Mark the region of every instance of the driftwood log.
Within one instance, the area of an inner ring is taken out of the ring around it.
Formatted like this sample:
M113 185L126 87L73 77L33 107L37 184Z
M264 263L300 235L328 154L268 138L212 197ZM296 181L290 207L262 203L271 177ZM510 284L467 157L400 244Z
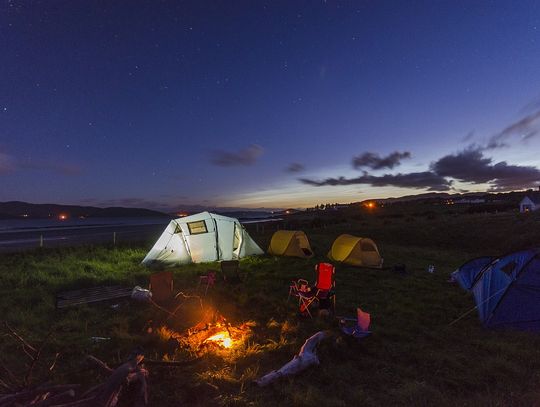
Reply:
M305 341L298 354L294 356L294 358L278 370L275 370L256 380L255 383L259 386L264 387L282 377L294 375L302 371L311 366L317 365L321 364L316 353L316 347L321 341L329 336L329 333L323 331L319 331Z

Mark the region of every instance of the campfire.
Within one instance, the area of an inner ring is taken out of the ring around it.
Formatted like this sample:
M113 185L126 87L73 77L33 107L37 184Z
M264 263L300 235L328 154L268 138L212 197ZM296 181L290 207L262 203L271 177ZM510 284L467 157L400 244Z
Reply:
M164 326L160 327L158 331L160 336L167 341L174 340L177 342L178 348L189 352L190 353L201 354L211 352L230 350L241 344L251 335L254 322L248 322L237 325L233 325L222 316L216 312L194 326L181 332L176 331Z
M185 336L178 342L187 346L197 353L208 351L230 349L235 347L242 342L247 337L251 335L251 330L252 324L246 323L236 326L225 321L212 324L207 324L204 328L197 330L189 330L186 336Z

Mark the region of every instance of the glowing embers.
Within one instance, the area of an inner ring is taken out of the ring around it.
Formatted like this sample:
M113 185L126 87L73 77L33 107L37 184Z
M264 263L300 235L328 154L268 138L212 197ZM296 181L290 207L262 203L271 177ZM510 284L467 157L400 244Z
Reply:
M196 353L203 353L208 351L229 349L234 348L244 342L247 337L251 336L251 328L254 324L245 323L238 326L234 326L225 321L212 324L206 324L204 328L197 330L189 330L187 335L179 340L179 344L186 346Z
M253 322L248 322L237 325L232 324L215 311L206 312L200 322L190 328L178 331L165 326L161 326L155 330L161 339L173 346L179 353L186 352L191 355L200 355L211 352L212 353L228 352L238 348L242 348L248 338L252 336L252 329L256 324Z
M232 339L227 331L222 331L206 339L203 343L207 343L212 342L224 348L231 348L233 344L233 340Z

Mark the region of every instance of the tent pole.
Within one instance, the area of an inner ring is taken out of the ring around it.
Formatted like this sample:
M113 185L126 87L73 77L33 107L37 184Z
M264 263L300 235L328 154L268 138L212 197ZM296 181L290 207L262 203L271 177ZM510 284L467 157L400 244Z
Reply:
M469 314L475 310L481 305L482 305L488 301L496 295L503 291L507 289L509 287L504 287L503 289L499 290L483 301L479 304L469 310L456 319L447 325L450 326L451 326L460 320L464 317Z

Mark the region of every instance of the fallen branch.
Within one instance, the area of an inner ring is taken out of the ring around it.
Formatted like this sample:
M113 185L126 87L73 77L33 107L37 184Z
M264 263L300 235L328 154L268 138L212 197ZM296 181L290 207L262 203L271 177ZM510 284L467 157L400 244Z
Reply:
M142 354L136 353L125 363L121 365L115 370L111 369L107 364L96 358L90 355L86 359L95 364L104 372L111 375L106 382L91 389L84 394L82 399L64 404L58 405L64 407L71 407L94 406L111 407L117 404L119 395L125 384L130 381L134 382L133 377L140 377L139 373L147 374L147 371L140 366L144 358ZM144 394L146 397L146 382L139 380L139 389L138 394Z
M262 387L267 385L282 377L294 375L313 365L319 365L320 362L316 353L316 347L321 341L330 335L324 331L319 331L305 341L298 354L294 356L294 358L278 370L275 370L256 380L255 382L257 385Z
M140 369L128 377L128 382L133 383L133 382L138 383L138 387L133 405L133 407L145 407L148 403L148 388L146 379L148 375L148 371L144 369Z
M109 377L105 382L93 387L82 394L76 395L75 390L79 388L80 384L57 385L45 384L35 387L30 386L35 367L42 363L41 356L51 334L52 330L41 343L39 347L30 345L25 339L9 326L6 321L4 325L9 332L9 336L15 338L22 346L23 351L31 360L26 374L22 380L16 376L0 361L0 372L3 376L0 380L0 388L4 387L10 394L0 395L0 407L10 407L17 405L44 407L112 407L117 406L121 393L127 392L131 394L133 400L132 407L145 407L148 403L148 388L146 380L148 372L143 366L144 356L141 349L137 348L129 357L127 361L115 369L110 368L106 363L91 355L87 356L87 360L97 367ZM49 374L54 368L60 353L55 353L54 362L46 367ZM178 362L178 366L193 363L192 361ZM152 361L156 364L168 365L167 362ZM174 362L171 366L177 366Z
M62 354L59 352L57 352L53 361L49 368L49 372L51 372L53 371L55 367L59 357Z
M144 355L138 355L122 365L115 370L114 371L106 382L103 389L99 394L94 397L95 401L94 405L99 406L112 406L116 405L120 392L129 375L139 370L139 363L143 361Z
M47 343L48 340L52 333L52 329L47 335L42 343L35 353L33 357L29 368L25 376L24 381L28 387L30 385L34 368L39 360L41 356L43 349Z
M75 391L72 389L65 392L46 398L43 400L32 405L32 407L44 407L55 406L59 404L67 402L71 400L75 397Z
M40 386L34 389L21 391L16 393L4 396L0 398L0 406L11 406L15 403L34 398L39 395L48 393L51 394L61 392L65 392L79 388L81 386L78 384L69 384L65 385L58 385Z
M4 376L2 382L9 388L13 390L17 389L21 387L21 383L19 379L10 371L1 359L0 362L0 367L4 372L6 376L2 375Z
M21 337L18 333L11 328L7 321L4 321L4 325L8 331L10 335L19 341L23 346L23 350L29 349L30 350L34 353L38 352L37 351L34 347L27 343L25 339Z
M99 367L104 373L108 374L112 374L114 370L107 365L106 363L91 355L88 355L87 358L88 361L91 362Z

